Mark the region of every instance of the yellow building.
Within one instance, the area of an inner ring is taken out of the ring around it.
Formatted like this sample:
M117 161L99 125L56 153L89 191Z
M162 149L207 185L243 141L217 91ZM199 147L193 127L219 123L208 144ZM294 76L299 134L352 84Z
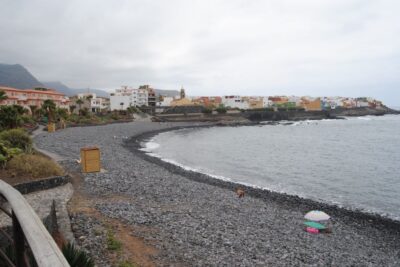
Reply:
M249 109L262 109L263 107L263 99L251 98L250 98L247 100L249 105Z
M191 106L196 104L192 102L193 101L187 98L182 98L180 99L176 99L172 101L170 105L173 106Z

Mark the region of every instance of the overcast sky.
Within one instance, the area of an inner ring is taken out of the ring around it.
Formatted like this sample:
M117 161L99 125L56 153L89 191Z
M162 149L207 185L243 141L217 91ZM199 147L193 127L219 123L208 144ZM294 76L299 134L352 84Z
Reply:
M203 0L199 1L181 0L124 1L76 0L63 1L53 0L1 0L0 23L0 62L12 64L19 63L29 69L39 80L46 81L58 80L71 87L109 89L125 85L137 86L143 84L149 84L156 88L179 89L182 84L190 95L217 95L230 94L253 95L275 95L280 94L322 96L326 95L371 96L383 99L387 104L400 106L400 0L329 0L237 0Z

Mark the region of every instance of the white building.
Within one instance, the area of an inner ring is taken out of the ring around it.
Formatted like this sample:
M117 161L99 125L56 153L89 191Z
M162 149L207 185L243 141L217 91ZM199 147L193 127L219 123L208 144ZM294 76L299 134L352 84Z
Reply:
M126 110L128 107L133 106L139 107L142 106L147 106L148 104L148 90L144 89L136 89L130 88L126 86L122 86L120 89L116 89L114 93L110 94L110 109L113 110Z
M222 99L222 104L226 107L244 109L249 109L249 105L248 101L247 101L240 96L234 95L236 96L223 96Z
M270 98L268 97L262 97L263 101L263 107L265 108L274 106L273 105L273 101L268 99Z
M110 106L110 101L108 98L102 97L91 98L91 106L92 112L98 112L104 110L109 110Z
M93 112L98 112L102 110L108 110L110 107L110 102L108 98L102 97L96 97L98 96L94 93L80 93L77 95L78 99L86 99L89 97L91 97L90 102L90 107L87 107Z
M161 106L165 107L167 106L171 106L171 104L174 99L174 97L163 96L161 102L159 99L156 104L157 106Z

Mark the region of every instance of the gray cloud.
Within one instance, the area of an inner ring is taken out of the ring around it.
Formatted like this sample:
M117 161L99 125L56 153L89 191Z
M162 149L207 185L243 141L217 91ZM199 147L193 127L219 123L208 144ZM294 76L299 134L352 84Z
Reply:
M164 1L105 1L3 0L0 21L0 31L3 37L0 43L0 62L22 64L41 80L59 80L72 87L91 87L110 89L125 84L136 86L147 82L158 88L178 88L183 84L191 95L219 95L232 93L254 95L286 94L303 95L368 95L382 99L392 105L400 105L400 94L398 90L400 83L400 23L397 12L400 7L400 3L395 0L372 1L364 0L344 0L330 1L310 0L298 1L294 0L246 1L242 0Z

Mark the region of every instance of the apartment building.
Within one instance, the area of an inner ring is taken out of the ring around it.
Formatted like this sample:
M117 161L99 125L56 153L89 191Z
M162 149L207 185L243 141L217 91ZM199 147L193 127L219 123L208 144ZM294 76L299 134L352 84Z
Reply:
M246 101L240 96L236 95L232 95L230 96L223 96L222 99L222 103L225 107L234 108L245 109L249 109L249 105L248 101Z
M18 89L7 87L0 87L0 90L5 92L7 96L7 100L0 101L0 105L18 105L22 106L30 111L30 106L34 106L40 108L45 100L51 100L55 103L57 107L62 108L69 109L70 100L67 96L52 89L42 88L29 89L25 90Z
M137 89L131 88L127 86L123 86L119 89L116 89L115 92L110 94L110 109L113 110L125 110L129 107L132 106L139 107L144 106L148 106L148 89L142 88Z

